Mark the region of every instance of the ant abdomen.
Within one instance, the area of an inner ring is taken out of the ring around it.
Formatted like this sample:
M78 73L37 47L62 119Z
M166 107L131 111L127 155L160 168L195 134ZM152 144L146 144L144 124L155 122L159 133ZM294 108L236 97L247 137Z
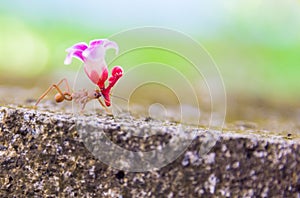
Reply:
M59 103L63 101L65 100L63 99L65 99L63 95L59 93L58 92L55 96L55 100L58 104Z
M72 100L72 96L69 94L71 93L65 92L64 91L63 96L61 93L57 93L55 96L55 100L58 104L59 103L65 100L71 101Z

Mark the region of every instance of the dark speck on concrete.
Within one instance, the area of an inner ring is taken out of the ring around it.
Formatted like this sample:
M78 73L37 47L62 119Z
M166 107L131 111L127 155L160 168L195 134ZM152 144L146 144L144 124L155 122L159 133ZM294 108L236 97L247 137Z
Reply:
M152 118L151 117L147 117L144 119L146 123L147 122L148 122L152 120Z
M123 179L125 175L124 171L121 170L116 173L116 178L119 179Z

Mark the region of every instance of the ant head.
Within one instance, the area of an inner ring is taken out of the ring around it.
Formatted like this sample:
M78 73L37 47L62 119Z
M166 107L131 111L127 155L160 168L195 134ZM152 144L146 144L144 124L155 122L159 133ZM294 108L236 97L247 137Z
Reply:
M100 91L101 90L93 90L95 91L91 91L89 94L89 98L93 99L97 99L101 97L102 95Z

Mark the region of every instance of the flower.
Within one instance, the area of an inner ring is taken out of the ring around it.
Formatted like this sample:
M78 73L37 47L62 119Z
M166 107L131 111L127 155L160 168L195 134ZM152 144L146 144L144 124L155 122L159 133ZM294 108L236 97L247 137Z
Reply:
M112 68L112 76L108 79L108 70L107 65L105 59L106 50L111 48L115 49L117 55L118 51L118 45L114 42L107 39L99 39L90 41L89 46L86 43L82 42L76 44L66 50L68 53L65 59L64 64L71 64L73 57L77 58L84 63L84 70L87 75L91 81L99 87L104 98L107 106L110 106L110 93L111 89L120 78L123 74L123 70L121 66L116 66ZM105 83L107 78L109 83L107 87L105 87Z

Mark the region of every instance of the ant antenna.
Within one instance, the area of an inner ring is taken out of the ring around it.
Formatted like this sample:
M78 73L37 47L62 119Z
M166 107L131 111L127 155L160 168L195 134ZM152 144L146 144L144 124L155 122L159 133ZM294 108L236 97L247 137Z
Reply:
M115 97L113 98L117 98L127 102L130 101L128 99L118 96L110 94L110 96ZM118 113L125 112L121 109L123 108L121 108L116 104L114 104L115 110L117 110Z
M124 100L124 101L128 102L128 99L118 96L110 94L110 96L120 99Z

